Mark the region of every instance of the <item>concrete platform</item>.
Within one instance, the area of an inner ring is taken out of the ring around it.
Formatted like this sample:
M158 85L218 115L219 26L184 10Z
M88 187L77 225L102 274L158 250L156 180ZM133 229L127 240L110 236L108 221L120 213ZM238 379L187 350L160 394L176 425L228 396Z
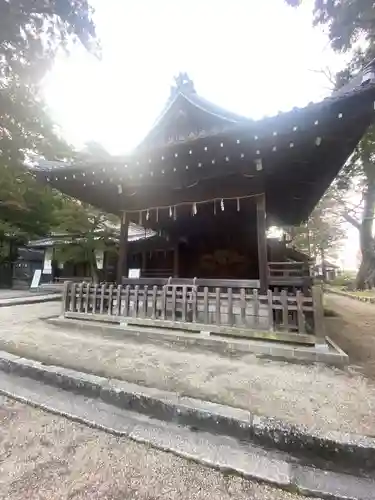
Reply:
M339 366L344 366L348 364L349 358L334 342L327 337L321 343L313 345L301 345L288 342L241 339L228 337L224 338L207 333L193 333L176 330L136 325L123 325L94 321L60 317L47 319L50 324L64 328L83 330L106 336L112 336L118 339L123 339L127 337L131 337L148 342L156 342L163 340L186 346L192 346L206 350L210 350L221 354L252 353L259 357L295 362L310 363L320 362L328 365Z

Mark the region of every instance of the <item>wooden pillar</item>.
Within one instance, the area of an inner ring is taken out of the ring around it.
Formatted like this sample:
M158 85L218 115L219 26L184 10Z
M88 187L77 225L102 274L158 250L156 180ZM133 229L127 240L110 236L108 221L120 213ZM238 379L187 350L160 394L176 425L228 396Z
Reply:
M173 277L178 278L179 276L179 246L180 245L176 244L173 251Z
M127 277L128 273L128 240L129 222L129 218L128 213L124 212L122 217L121 224L119 246L119 253L117 267L117 284L121 284L122 277Z
M265 194L263 193L256 198L257 222L257 232L258 254L259 279L260 281L260 290L262 294L267 293L269 282L268 260L267 255L267 240L266 213L266 205Z

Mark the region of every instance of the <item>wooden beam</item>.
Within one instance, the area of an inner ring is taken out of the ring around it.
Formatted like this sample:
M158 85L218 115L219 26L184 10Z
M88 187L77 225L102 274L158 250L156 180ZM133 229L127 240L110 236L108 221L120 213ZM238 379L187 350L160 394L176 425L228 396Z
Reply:
M123 215L121 220L121 224L119 246L119 253L117 267L117 283L118 285L122 284L122 277L127 278L128 274L128 243L129 221L129 217L127 212L123 212Z
M137 196L123 194L122 201L123 205L130 213L133 222L139 223L139 210L143 210L150 209L150 216L149 225L155 218L155 210L151 210L150 207L164 207L159 210L158 216L169 218L169 207L177 206L177 221L179 217L179 204L182 202L187 203L186 210L191 212L191 205L195 202L199 203L203 200L212 199L217 199L220 204L220 199L256 196L261 190L264 182L261 174L258 174L253 177L247 178L242 175L235 175L226 177L212 178L205 181L199 181L194 177L184 186L180 186L179 189L173 189L165 185L164 183L159 186L152 186L146 185L137 187Z
M260 291L262 294L267 293L268 288L269 284L268 269L267 246L267 237L266 233L267 229L266 224L266 205L265 194L263 193L256 198L257 216L257 233L258 255L259 278L260 282Z

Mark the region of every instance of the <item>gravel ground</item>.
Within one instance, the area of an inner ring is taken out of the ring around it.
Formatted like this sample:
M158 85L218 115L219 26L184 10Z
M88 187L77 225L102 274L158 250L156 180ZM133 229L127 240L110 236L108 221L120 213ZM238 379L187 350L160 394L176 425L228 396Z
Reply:
M0 398L0 500L17 500L69 500L122 500L129 499L148 500L207 499L230 500L302 500L303 497L239 478L222 474L199 465L126 439L115 437L29 407L5 398Z
M173 391L183 394L244 408L264 415L285 419L291 422L306 425L309 429L334 430L375 435L375 386L363 377L320 365L310 366L260 360L249 354L240 359L232 359L215 354L195 351L165 343L157 345L105 339L96 335L53 327L37 319L41 315L48 316L59 312L58 302L37 305L17 306L0 309L0 348L28 357L55 364Z
M351 363L357 366L360 371L368 377L375 380L375 304L368 304L342 296L326 294L326 305L332 310L336 312L339 316L334 318L330 318L327 322L327 334L349 355Z

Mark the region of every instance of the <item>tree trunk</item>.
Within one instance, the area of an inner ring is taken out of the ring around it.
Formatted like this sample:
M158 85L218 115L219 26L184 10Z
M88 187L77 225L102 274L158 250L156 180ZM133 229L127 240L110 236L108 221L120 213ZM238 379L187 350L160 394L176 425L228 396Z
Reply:
M90 264L90 273L94 284L99 284L99 278L98 271L96 263L95 253L93 251L93 255L91 256L89 264Z
M355 284L356 289L360 290L364 290L366 288L366 284L368 273L369 263L366 258L362 255L362 259L361 262L356 278L356 286Z
M367 185L363 193L364 205L362 220L359 228L360 242L360 247L362 258L356 279L356 288L362 290L366 288L370 288L374 285L375 273L375 242L373 236L373 227L375 204L375 176L374 167L370 162L363 166L366 175Z

